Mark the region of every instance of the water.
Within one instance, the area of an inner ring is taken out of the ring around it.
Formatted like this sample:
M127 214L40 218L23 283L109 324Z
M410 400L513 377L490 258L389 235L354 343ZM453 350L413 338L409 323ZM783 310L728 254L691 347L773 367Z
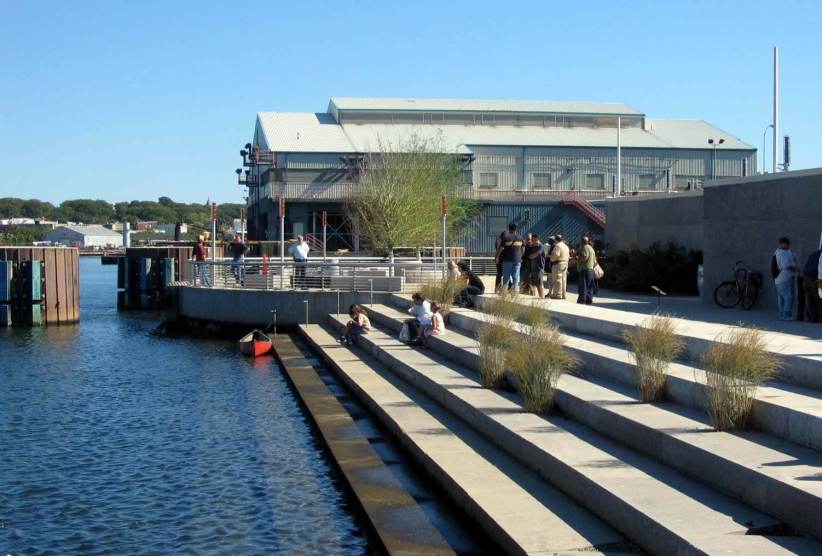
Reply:
M81 258L81 324L73 326L32 329L0 329L0 554L38 553L137 554L271 554L360 554L371 550L337 485L288 384L269 357L252 361L238 356L235 343L181 338L160 338L149 334L162 317L158 314L118 313L115 308L116 267L101 266L98 258Z

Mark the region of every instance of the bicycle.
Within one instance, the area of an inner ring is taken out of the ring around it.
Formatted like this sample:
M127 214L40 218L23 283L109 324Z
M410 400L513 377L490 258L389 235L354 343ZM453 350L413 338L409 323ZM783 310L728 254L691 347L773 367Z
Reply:
M759 289L762 284L762 273L754 272L742 265L742 261L737 261L734 265L734 280L724 281L718 285L714 292L714 299L717 305L724 308L733 308L740 304L744 310L750 310L754 305L758 297L758 293Z

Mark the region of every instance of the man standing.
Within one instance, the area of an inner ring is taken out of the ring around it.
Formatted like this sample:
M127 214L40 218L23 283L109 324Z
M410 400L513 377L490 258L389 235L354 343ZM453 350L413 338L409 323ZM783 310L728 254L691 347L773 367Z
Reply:
M786 237L779 238L779 245L774 254L776 262L776 266L779 272L774 279L777 295L779 319L784 321L793 320L794 286L795 286L795 273L799 271L797 260L795 255L790 249L790 240Z
M299 235L295 244L293 244L289 247L289 251L295 264L294 267L294 288L306 288L305 273L305 268L307 261L310 248L302 235Z
M555 241L550 253L552 281L551 298L556 299L565 299L567 286L567 275L570 252L568 247L563 240L562 236L558 234L554 238Z
M236 282L242 283L241 275L243 262L245 253L249 250L248 246L243 242L240 234L236 234L229 246L230 253L232 257L231 270Z
M524 242L521 236L517 234L517 224L511 223L508 228L508 232L501 237L500 246L497 251L497 258L502 262L502 276L501 287L497 290L500 294L508 287L509 281L513 281L514 288L513 291L516 296L520 278L520 270L524 247Z
M528 249L533 240L533 234L529 233L525 235L524 246L524 254L521 261L520 274L520 282L518 285L519 293L528 294L530 293L530 276L531 260L528 256Z
M802 282L808 321L813 322L819 322L822 317L822 299L820 299L817 286L818 276L818 270L820 266L820 255L822 255L822 244L820 248L814 251L810 254L802 271Z
M495 246L494 244L495 254L495 266L496 270L495 285L495 291L500 291L502 280L502 262L500 258L500 253L502 241L505 234L504 230L495 240Z
M589 305L593 304L593 296L595 285L595 277L594 268L596 265L596 256L592 246L590 244L590 239L586 236L581 237L581 247L580 252L577 256L577 267L579 276L578 281L578 296L577 303Z
M528 262L528 267L529 271L527 281L529 288L529 292L533 295L538 295L540 299L544 297L543 276L543 272L545 265L545 252L543 244L540 242L538 234L529 234L530 240L525 248L525 258Z
M211 286L211 282L208 268L206 264L207 254L203 236L198 236L198 242L193 249L193 253L195 264L195 268L200 277L201 285Z

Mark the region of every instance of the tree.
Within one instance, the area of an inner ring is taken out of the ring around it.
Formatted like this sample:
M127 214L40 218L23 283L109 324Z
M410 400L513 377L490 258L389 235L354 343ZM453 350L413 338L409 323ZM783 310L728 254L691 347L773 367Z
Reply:
M358 225L361 238L375 250L385 252L392 256L395 248L401 246L416 247L433 244L441 234L440 205L441 194L445 194L448 202L448 234L453 237L464 222L476 212L477 204L461 198L460 190L466 183L463 160L459 155L443 150L441 138L433 140L414 135L396 147L379 139L379 151L366 155L359 166L359 189L346 206L348 214Z

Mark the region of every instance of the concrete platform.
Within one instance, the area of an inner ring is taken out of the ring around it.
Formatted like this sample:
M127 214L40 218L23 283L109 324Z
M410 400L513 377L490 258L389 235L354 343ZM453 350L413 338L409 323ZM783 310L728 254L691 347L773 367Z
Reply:
M775 553L812 552L822 549L814 540L795 537L768 537L755 534L781 527L779 521L690 480L678 473L577 423L556 417L543 417L524 412L515 395L480 388L474 372L435 355L410 348L378 329L361 338L361 347L494 443L648 551L656 553ZM339 326L343 321L334 319Z
M714 431L703 413L671 404L641 404L633 391L612 383L599 383L566 374L558 383L556 403L568 416L697 480L788 522L797 528L822 538L822 454L762 433L731 433ZM452 327L446 334L431 339L433 350L478 372L477 344L473 335ZM376 304L370 311L372 320L398 332L405 315L391 308ZM482 316L473 311L457 310L461 317ZM525 329L525 325L515 325L519 329Z
M637 548L613 530L501 451L417 390L401 380L374 359L341 346L329 329L316 325L300 326L300 332L351 389L382 421L421 464L466 511L510 554L567 554L579 552L609 554L637 553Z

